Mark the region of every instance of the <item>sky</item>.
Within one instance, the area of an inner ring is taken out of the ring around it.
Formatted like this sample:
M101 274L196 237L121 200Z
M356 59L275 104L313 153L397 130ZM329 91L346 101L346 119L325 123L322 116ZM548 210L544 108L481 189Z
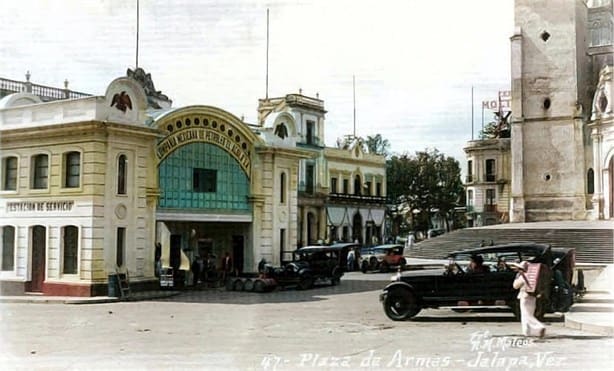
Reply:
M349 0L278 0L266 1L244 0L140 0L138 65L151 74L156 88L171 98L174 107L201 104L219 107L253 124L257 123L257 103L266 93L267 8L269 12L269 98L298 92L324 100L326 113L324 141L334 147L337 138L354 132L353 75L355 79L356 135L364 137L379 134L390 142L392 152L400 154L435 148L465 165L463 148L472 137L472 86L473 90L473 137L477 138L482 127L482 101L496 99L498 90L510 90L510 37L513 31L513 0ZM0 77L24 81L26 71L30 71L32 83L60 87L67 78L70 89L102 96L109 83L136 65L136 0L10 0L3 3L0 15ZM485 110L484 124L492 120L492 113Z

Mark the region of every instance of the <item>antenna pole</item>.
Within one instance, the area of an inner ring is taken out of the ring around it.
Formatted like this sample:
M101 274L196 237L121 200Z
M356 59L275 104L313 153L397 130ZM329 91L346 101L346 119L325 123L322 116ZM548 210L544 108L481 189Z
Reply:
M268 99L269 81L269 76L268 72L269 68L269 10L267 7L267 26L266 47L266 89L265 98Z
M136 68L138 68L138 64L139 44L139 0L137 0L137 6L136 29Z
M354 139L356 136L356 110L355 91L355 75L353 75L353 133Z
M474 132L473 125L473 85L471 85L471 140L473 140L473 130Z

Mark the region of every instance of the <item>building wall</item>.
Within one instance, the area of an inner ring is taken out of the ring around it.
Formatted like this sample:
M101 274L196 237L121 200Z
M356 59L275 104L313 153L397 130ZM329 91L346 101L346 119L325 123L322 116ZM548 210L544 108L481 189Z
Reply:
M590 99L586 91L589 73L589 62L586 55L586 7L582 1L542 1L517 0L515 7L516 30L512 42L512 149L513 172L512 185L513 221L565 220L586 218L585 185L586 170L583 107L587 107Z

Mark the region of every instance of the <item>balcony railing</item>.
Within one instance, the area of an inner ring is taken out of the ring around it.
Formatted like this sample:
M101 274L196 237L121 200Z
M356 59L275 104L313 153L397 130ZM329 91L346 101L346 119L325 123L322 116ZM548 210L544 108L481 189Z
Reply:
M495 182L496 180L496 174L494 173L486 173L488 174L484 174L484 178L485 182Z
M330 193L328 196L329 200L331 201L348 202L361 203L382 204L387 202L387 198L382 196L360 195L339 193Z
M48 101L64 99L71 99L87 97L92 95L89 94L58 88L35 84L28 82L24 82L0 78L0 92L4 95L15 93L27 92L39 96L44 101Z
M473 180L473 175L471 174L469 175L467 175L466 178L466 183L468 184L473 183L474 179Z
M484 212L496 212L497 210L497 205L495 204L485 204L484 207Z
M298 104L319 109L324 110L324 103L322 100L315 98L305 96L301 94L288 94L285 98L287 103Z

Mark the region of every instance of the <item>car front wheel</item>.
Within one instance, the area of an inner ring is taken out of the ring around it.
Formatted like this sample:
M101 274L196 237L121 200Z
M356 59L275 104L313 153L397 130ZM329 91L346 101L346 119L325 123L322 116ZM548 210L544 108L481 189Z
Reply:
M309 274L304 274L301 278L299 282L298 287L300 290L304 290L309 289L313 286L314 281L313 277Z
M414 317L419 313L421 309L417 302L416 296L408 289L400 287L391 288L386 295L383 303L385 314L391 319L395 321L402 321Z
M367 273L367 272L369 269L369 264L365 259L363 262L362 260L361 269L362 273Z
M371 271L372 270L378 269L377 268L379 264L378 261L376 257L371 257L369 261Z

